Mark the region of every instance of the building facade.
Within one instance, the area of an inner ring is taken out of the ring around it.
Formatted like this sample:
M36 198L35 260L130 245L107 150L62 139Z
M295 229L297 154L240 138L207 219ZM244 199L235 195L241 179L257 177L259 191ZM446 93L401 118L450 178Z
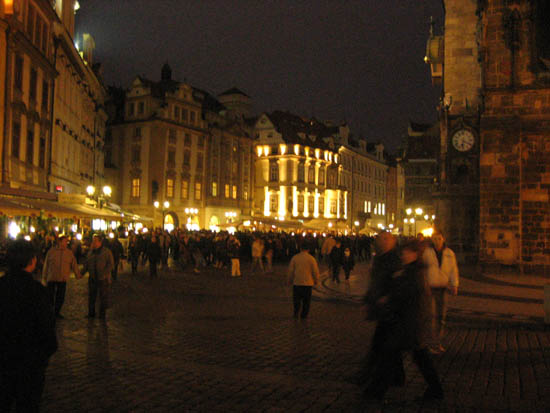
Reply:
M121 103L123 108L110 123L106 148L108 173L118 189L113 198L124 208L141 215L153 217L155 226L163 225L193 229L215 227L225 223L226 213L231 213L231 218L235 220L250 213L252 180L252 146L245 120L223 105L211 95L186 83L172 80L170 66L164 65L161 72L161 80L156 82L137 76L129 89L123 93ZM155 208L155 200L160 207Z
M550 273L549 242L545 229L550 221L548 171L550 152L547 142L549 137L550 55L548 22L550 18L550 4L544 0L514 1L493 0L479 1L446 0L445 4L444 67L444 93L442 97L441 158L446 166L441 175L441 182L458 194L470 202L441 210L451 223L451 232L462 233L464 244L471 242L481 263L490 266L511 266L527 273L546 274ZM465 207L464 213L472 216L471 222L462 222L459 208ZM471 193L473 188L478 194L478 201ZM432 35L430 42L438 37ZM452 224L456 220L454 230Z
M55 66L54 26L60 22L50 2L38 0L20 0L11 2L3 1L3 9L2 22L3 28L0 70L3 76L2 113L2 161L2 187L25 191L48 192L48 173L50 164L49 155L51 148L51 129L53 114L53 85L57 74Z
M255 125L256 145L254 208L254 215L260 218L277 220L281 222L292 220L297 221L312 229L327 230L336 229L347 226L349 194L343 184L342 169L338 148L335 144L331 128L314 119L307 119L285 112L276 111L260 115Z
M86 34L75 43L74 22L75 14L78 9L78 3L74 0L56 0L55 11L61 23L55 25L54 61L57 74L55 81L51 157L49 176L49 187L54 191L75 194L84 194L88 186L92 185L98 189L109 183L105 180L104 169L104 152L107 115L105 108L106 91L99 77L99 66L92 61L95 44L91 35Z

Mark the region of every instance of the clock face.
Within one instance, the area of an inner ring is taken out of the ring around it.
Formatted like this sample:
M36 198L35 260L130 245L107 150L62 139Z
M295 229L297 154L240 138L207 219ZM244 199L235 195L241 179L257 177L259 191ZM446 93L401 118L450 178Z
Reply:
M465 152L469 150L473 147L475 142L475 138L472 132L466 129L461 129L455 133L452 137L452 143L455 149L461 152Z

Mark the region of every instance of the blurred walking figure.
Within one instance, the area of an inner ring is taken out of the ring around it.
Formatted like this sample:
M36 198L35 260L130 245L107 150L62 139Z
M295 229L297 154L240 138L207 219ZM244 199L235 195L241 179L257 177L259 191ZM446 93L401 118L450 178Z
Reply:
M342 266L345 274L345 278L347 282L348 281L352 270L354 268L355 262L353 255L350 248L346 247L344 251L343 257L343 261Z
M335 246L331 249L330 256L329 254L330 259L332 275L332 281L339 283L339 273L343 263L344 255L340 240L337 240Z
M149 263L150 271L150 278L157 278L157 268L159 263L161 259L161 248L158 241L156 234L152 233L150 241L147 246L146 252Z
M135 234L131 233L129 237L128 246L128 261L130 262L131 266L132 275L137 275L138 266L140 253L140 247L138 239Z
M366 391L365 396L382 402L386 392L391 385L404 385L404 378L402 368L402 351L412 351L413 358L428 385L422 400L443 399L443 390L436 369L426 346L426 339L430 334L429 288L425 278L425 267L421 261L422 252L421 243L414 239L402 247L401 257L403 269L393 274L390 283L388 294L377 299L376 305L379 316L383 319L387 329L382 345L378 352L378 362L373 372L372 381Z
M96 299L99 294L99 318L106 319L106 313L109 303L109 292L112 279L112 272L114 265L114 260L111 251L103 245L103 241L102 237L98 235L94 235L92 240L91 249L88 254L83 273L89 272L88 287L89 287L88 308L88 318L95 318L96 310Z
M262 259L263 254L264 246L263 242L260 237L256 237L253 242L251 247L252 255L252 259L253 259L251 272L255 272L258 266L263 274L264 270Z
M313 256L309 252L309 245L305 242L301 244L301 251L291 259L288 270L288 284L293 286L293 296L294 318L296 319L300 316L301 319L306 319L309 313L312 291L312 287L318 284L319 280L319 270L317 262Z
M271 273L273 272L273 263L274 247L274 243L272 239L271 238L266 241L265 246L266 268L266 272Z
M432 352L439 353L446 351L441 342L445 332L448 298L448 292L456 296L458 291L459 279L459 273L455 255L453 251L445 245L445 239L443 235L440 231L435 231L432 236L433 247L426 248L423 254L423 261L427 267L427 276L429 285L431 289L432 326L433 338Z
M114 260L114 264L112 276L113 280L117 281L119 267L121 264L121 259L124 253L124 249L121 243L118 238L118 235L115 234L113 239L109 240L107 246L111 251Z
M231 259L231 273L232 277L241 277L240 266L240 257L239 253L240 249L240 243L238 239L233 236L230 236L228 242L228 252Z
M8 246L7 255L8 272L0 280L0 412L10 412L14 403L16 412L38 412L45 381L45 373L49 359L57 350L54 315L46 288L32 278L32 274L35 269L37 261L36 251L30 242L18 239Z
M46 284L49 293L55 317L61 319L65 318L60 313L62 307L64 303L66 291L66 284L72 271L78 280L81 277L76 258L73 253L68 247L68 239L64 234L57 239L56 246L49 250L44 261L42 276Z

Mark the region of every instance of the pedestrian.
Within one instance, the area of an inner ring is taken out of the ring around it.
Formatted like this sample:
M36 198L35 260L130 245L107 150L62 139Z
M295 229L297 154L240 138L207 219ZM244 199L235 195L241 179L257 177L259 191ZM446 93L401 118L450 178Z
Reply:
M108 242L107 246L111 251L114 260L114 264L112 276L113 280L117 281L118 275L119 266L121 266L121 260L124 253L124 248L118 238L116 233L113 238Z
M146 249L146 253L149 264L150 274L150 278L157 278L157 268L160 261L162 252L159 244L158 239L155 233L151 233L151 238L148 244Z
M344 256L342 247L341 240L337 239L335 246L331 250L330 255L329 253L332 275L332 281L338 283L339 283L339 273L343 263Z
M237 238L231 235L228 240L227 248L229 256L231 259L231 273L232 277L241 277L240 264L240 257L239 253L240 247L240 243Z
M359 373L359 381L363 384L373 385L371 374L377 367L386 338L390 331L390 325L380 312L377 303L380 298L388 295L391 287L391 281L394 274L401 270L401 261L395 237L391 233L383 231L376 237L375 242L376 254L374 258L370 275L369 285L364 300L367 320L376 321L377 323L369 351ZM404 381L404 372L402 360L394 358L395 366L391 369L396 373L394 379L394 384L401 385Z
M47 289L32 277L37 261L36 251L30 242L23 240L17 240L8 245L7 258L8 271L0 280L0 411L9 412L14 404L17 412L38 412L45 381L45 373L49 359L57 350L54 313L51 306Z
M254 240L251 247L252 261L253 259L251 272L255 272L258 266L263 274L264 270L262 259L263 255L264 245L260 237L258 235Z
M137 275L138 265L139 261L140 249L138 237L134 234L132 232L129 237L128 246L128 260L131 264L131 272L133 276Z
M342 266L343 270L344 270L345 276L346 281L348 281L352 270L353 269L355 264L355 260L350 248L346 247L344 250Z
M288 284L293 286L293 299L294 317L296 320L299 316L303 320L308 317L310 307L312 291L312 286L319 284L319 270L317 262L313 256L309 252L309 246L306 242L301 245L301 251L297 254L293 256L290 262L288 270Z
M421 243L414 239L402 246L401 257L403 269L393 274L387 294L377 299L376 306L381 320L382 318L388 328L378 354L378 362L373 372L373 379L365 394L366 398L372 398L381 404L389 387L394 384L396 379L403 380L401 369L402 357L401 351L412 351L413 360L429 386L422 397L424 401L443 398L443 390L436 369L426 346L426 334L429 330L430 313L429 306L429 289L425 276L425 268L421 260Z
M84 268L83 273L89 272L88 287L89 287L88 306L88 318L94 318L96 314L96 302L98 294L99 296L99 319L106 320L106 311L109 305L109 297L110 287L112 280L112 272L114 265L114 261L112 253L108 248L104 246L104 241L101 236L96 234L92 239L91 248L88 254Z
M56 246L49 250L45 258L42 273L43 280L46 284L48 289L55 317L59 319L65 318L60 313L62 307L64 303L66 291L66 285L72 271L79 280L81 277L76 258L73 253L68 247L68 238L64 235L60 235L57 240Z
M456 296L458 291L459 279L459 273L455 253L445 245L445 239L443 235L440 231L435 231L432 235L432 246L426 248L423 254L423 261L427 267L427 272L428 282L431 289L433 344L431 350L434 353L441 353L445 351L442 341L445 332L448 297L448 292Z
M273 265L274 245L273 240L270 238L266 241L265 246L266 268L266 272L271 273L273 272Z

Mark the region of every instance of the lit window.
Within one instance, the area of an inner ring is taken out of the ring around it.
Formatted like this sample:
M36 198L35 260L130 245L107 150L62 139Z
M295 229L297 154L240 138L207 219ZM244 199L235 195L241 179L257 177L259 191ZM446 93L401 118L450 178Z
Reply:
M225 184L225 198L229 198L230 196L230 186L229 184Z
M131 195L133 198L137 198L140 197L140 178L133 178L132 180Z
M201 200L202 192L202 186L200 182L195 182L195 200Z
M184 199L188 199L189 191L189 181L185 179L181 181L181 198Z
M168 178L166 181L166 197L172 198L174 195L174 181L172 178Z
M278 181L279 179L279 168L277 163L271 163L270 168L270 180L273 181Z
M217 182L212 182L212 195L213 197L217 197Z
M233 192L232 190L233 199L236 199L237 197L237 186L235 185L233 185Z

